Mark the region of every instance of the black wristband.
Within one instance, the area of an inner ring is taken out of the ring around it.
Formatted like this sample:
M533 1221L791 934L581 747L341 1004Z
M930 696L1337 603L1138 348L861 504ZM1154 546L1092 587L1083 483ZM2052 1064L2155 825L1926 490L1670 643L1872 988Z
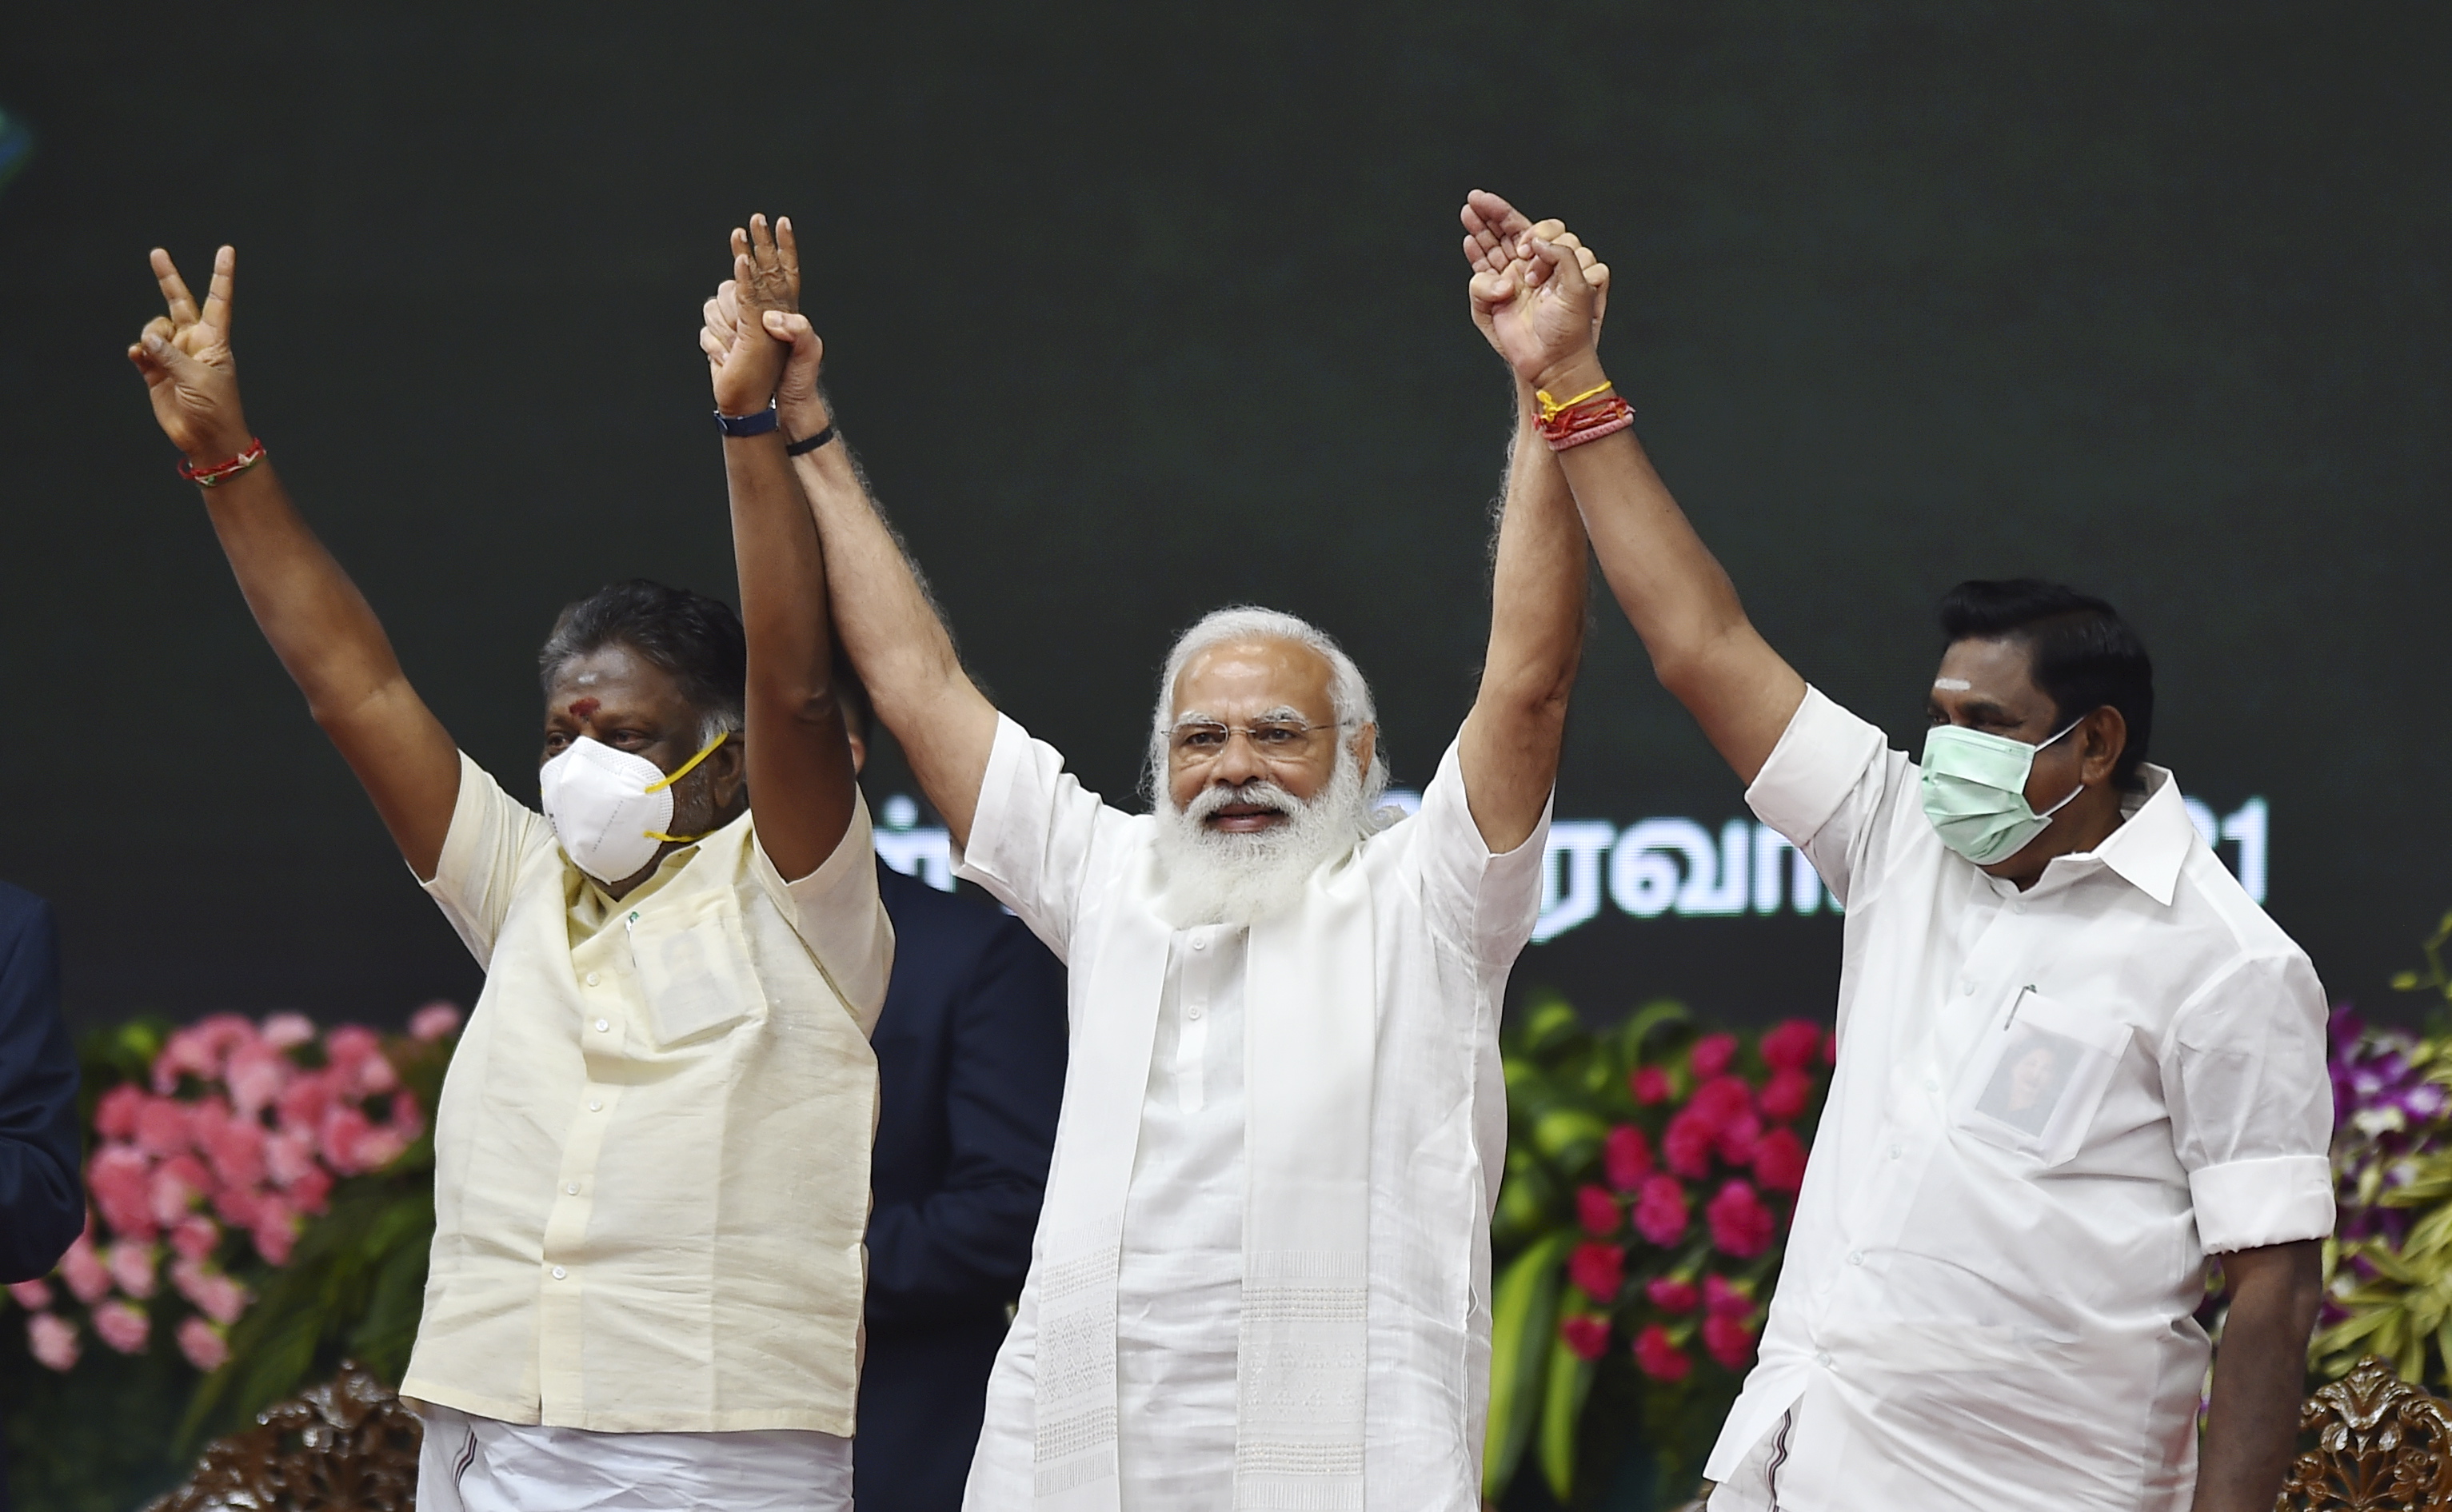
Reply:
M834 425L830 423L821 431L804 440L790 442L786 447L787 456L798 457L818 450L835 439L837 433Z
M776 429L779 423L779 413L771 401L769 406L749 416L736 417L726 416L720 410L715 411L714 417L719 428L726 437L742 438L761 435Z

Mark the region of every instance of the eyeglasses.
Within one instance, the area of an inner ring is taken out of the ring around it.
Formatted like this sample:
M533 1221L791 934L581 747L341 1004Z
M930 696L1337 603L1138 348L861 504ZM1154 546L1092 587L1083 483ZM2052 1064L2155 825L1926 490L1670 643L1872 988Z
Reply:
M1177 722L1170 731L1168 747L1171 760L1182 764L1205 763L1222 756L1236 735L1244 736L1263 760L1277 761L1299 758L1315 749L1316 737L1324 732L1344 728L1344 722L1315 726L1297 717L1257 719L1247 725L1231 725L1220 721L1194 719Z

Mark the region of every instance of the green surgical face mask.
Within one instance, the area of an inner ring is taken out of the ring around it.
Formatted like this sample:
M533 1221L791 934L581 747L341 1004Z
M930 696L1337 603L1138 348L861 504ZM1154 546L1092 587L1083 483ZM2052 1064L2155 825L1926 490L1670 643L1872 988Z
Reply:
M2083 781L2066 796L2039 814L2029 806L2024 792L2035 756L2075 730L2084 717L2037 745L1960 726L1941 723L1928 728L1921 767L1921 794L1924 810L1944 844L1980 867L2012 856L2047 828L2052 816L2084 791Z

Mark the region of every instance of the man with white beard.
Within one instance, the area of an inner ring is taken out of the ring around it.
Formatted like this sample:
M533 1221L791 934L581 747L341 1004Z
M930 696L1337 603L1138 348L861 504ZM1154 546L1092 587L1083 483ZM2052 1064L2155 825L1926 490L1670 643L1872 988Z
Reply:
M960 850L959 871L1009 905L1070 967L1071 1059L1046 1199L1017 1318L997 1364L965 1503L976 1512L1207 1512L1234 1507L1470 1512L1476 1507L1489 1360L1489 1216L1503 1164L1507 1119L1496 1036L1503 984L1537 915L1548 804L1585 622L1586 542L1526 391L1495 549L1492 624L1477 698L1410 819L1373 814L1387 778L1370 690L1350 658L1310 623L1267 609L1222 609L1192 627L1166 660L1149 743L1154 814L1129 815L1082 789L1056 751L998 712L968 678L924 591L840 444L801 450L798 461L823 543L840 638ZM766 328L797 344L778 403L789 435L831 435L808 322L777 312ZM1479 324L1556 318L1529 285L1521 298L1475 305ZM1520 272L1495 234L1466 245L1475 267ZM708 342L730 341L732 306L724 292L707 304Z

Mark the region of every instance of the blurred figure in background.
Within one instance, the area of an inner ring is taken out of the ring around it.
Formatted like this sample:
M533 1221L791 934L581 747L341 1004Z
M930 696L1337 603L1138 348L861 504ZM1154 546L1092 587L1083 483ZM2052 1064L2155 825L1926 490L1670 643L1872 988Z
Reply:
M868 1230L867 1333L859 1404L855 1494L860 1512L956 1512L981 1424L988 1378L1027 1270L1056 1130L1066 1061L1065 971L1019 920L979 900L951 895L879 863L879 889L898 940L894 972L872 1041L879 1064L881 1109L871 1173L875 1201ZM845 665L836 675L856 763L866 761L866 696Z
M61 1017L55 936L49 907L42 898L0 882L0 1284L29 1283L46 1275L81 1231L85 1219L76 1059ZM0 1512L10 1505L5 1458L0 1458Z

